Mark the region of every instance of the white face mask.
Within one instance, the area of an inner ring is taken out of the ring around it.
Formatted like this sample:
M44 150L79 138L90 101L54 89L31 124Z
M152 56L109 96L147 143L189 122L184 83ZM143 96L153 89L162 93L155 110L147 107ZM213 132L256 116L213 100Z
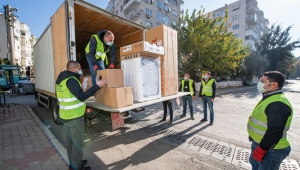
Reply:
M76 69L78 73L78 74L82 75L83 74L82 70L80 70Z
M204 79L208 79L208 76L206 75L204 75Z
M111 41L109 41L105 43L109 46L111 46L113 43L113 41L109 42Z
M268 90L271 90L273 88L268 89L264 89L264 86L268 84L265 84L259 81L257 84L257 88L260 93L264 93ZM270 84L270 83L269 82L269 84Z
M187 77L184 77L184 80L187 80Z

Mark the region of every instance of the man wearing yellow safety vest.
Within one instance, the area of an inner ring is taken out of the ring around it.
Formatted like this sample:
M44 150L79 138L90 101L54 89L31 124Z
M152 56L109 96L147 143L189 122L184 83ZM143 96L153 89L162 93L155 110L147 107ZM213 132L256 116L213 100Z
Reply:
M215 80L211 78L211 73L208 71L206 71L204 77L201 81L201 84L199 92L199 99L202 100L203 106L204 118L200 121L203 122L207 121L207 105L208 105L210 112L210 125L213 125L214 119L214 115L213 104L216 92L216 87Z
M293 109L290 103L282 91L285 79L281 72L275 71L271 71L269 72L265 72L260 80L257 85L257 88L260 93L262 93L263 97L256 106L249 117L247 126L247 130L249 135L249 140L252 141L251 152L249 160L252 166L252 170L278 170L282 161L290 154L291 148L289 143L287 139L287 132L289 129L291 124L293 113Z
M190 92L190 94L182 97L183 107L183 114L179 117L181 118L186 117L187 106L187 102L189 105L190 113L192 121L193 119L194 121L193 112L193 105L192 100L196 99L195 98L195 94L196 90L195 88L195 84L193 80L189 79L189 73L185 73L184 76L184 80L182 80L179 86L179 92Z
M83 166L87 164L87 160L81 160L83 155L82 150L83 145L84 141L84 127L85 129L84 120L84 116L86 108L85 100L93 95L103 86L107 84L107 80L100 80L93 86L84 93L79 79L82 74L81 66L78 62L74 61L69 61L67 64L67 70L60 73L56 81L56 92L57 98L59 102L59 110L60 118L62 119L64 128L67 134L66 146L68 157L70 170L88 170L92 168Z
M109 68L115 69L114 68L114 66L116 62L116 52L114 42L114 34L110 31L106 30L102 30L92 36L90 40L85 49L87 61L89 66L92 78L92 84L95 85L96 83L96 78L97 70L103 70L105 69L105 65L108 65L108 56L110 56L110 63Z

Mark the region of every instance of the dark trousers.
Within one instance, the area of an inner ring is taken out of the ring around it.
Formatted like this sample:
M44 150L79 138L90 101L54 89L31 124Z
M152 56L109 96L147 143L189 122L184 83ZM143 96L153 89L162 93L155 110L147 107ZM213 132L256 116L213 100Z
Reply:
M68 156L69 164L72 168L72 169L76 169L74 170L80 169L81 165L82 165L81 162L83 156L83 152L82 150L84 142L84 134L85 136L84 130L85 126L84 125L84 117L81 117L76 119L65 121L63 119L63 125L66 132L67 133L66 146Z
M163 119L166 120L167 111L167 107L169 107L170 117L170 122L172 122L173 118L173 113L172 104L172 100L171 102L169 100L161 102L163 103L164 112L164 116Z

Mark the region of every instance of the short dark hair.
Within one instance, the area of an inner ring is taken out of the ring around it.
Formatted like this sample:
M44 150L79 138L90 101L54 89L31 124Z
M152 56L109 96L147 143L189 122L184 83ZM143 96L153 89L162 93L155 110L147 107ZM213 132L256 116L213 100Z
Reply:
M110 31L106 31L104 34L105 37L111 35L113 35L114 36L112 32Z
M269 72L265 72L263 75L267 77L267 79L271 82L277 82L280 89L282 89L282 88L284 84L285 79L283 74L281 72L277 71L268 71Z
M209 71L205 71L205 73L208 73L206 74L211 75L211 72Z
M78 66L79 64L79 62L71 60L71 61L68 62L66 68L67 66L67 70L71 69Z

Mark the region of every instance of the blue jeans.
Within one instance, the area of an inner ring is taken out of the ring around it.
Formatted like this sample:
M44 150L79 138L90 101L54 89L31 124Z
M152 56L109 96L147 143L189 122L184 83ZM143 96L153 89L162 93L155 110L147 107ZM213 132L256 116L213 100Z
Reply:
M94 71L94 66L93 66L91 61L87 53L86 56L89 67L91 73L92 83L94 85L96 85L96 79L97 81L96 76L97 74L95 70ZM104 61L100 59L101 60L97 60L97 64L98 68L97 70L104 70L105 68Z
M291 150L291 148L290 146L284 149L276 149L278 150L273 149L269 150L265 155L263 158L262 162L258 162L254 159L252 154L254 150L258 147L258 144L254 142L252 142L251 149L251 154L249 159L250 163L252 166L252 170L279 170L280 165L283 160L288 156Z
M190 96L184 96L182 97L183 105L183 115L186 115L187 107L187 103L188 101L191 116L193 116L193 109L192 100L192 96L188 95Z
M207 119L207 105L208 105L210 112L210 122L213 122L214 120L214 113L213 106L213 102L211 102L212 97L202 96L203 110L204 114L204 118Z

